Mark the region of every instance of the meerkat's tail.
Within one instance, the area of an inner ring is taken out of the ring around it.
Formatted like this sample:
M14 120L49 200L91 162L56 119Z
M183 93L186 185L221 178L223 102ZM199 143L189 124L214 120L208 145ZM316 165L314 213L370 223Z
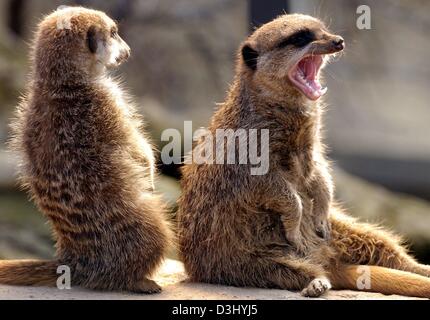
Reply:
M332 271L330 279L334 289L342 290L345 289L380 293L388 295L399 295L426 298L430 298L430 278L420 275L412 273L383 267L373 266L344 265Z
M0 261L0 284L6 285L25 286L55 286L59 276L57 272L58 263L54 261L31 261L19 260L17 261Z

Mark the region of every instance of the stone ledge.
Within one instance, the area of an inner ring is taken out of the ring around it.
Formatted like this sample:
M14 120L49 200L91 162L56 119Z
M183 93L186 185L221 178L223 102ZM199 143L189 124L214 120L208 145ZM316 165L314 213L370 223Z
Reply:
M97 292L81 289L75 289L63 291L52 288L34 288L22 287L0 286L0 300L307 300L298 293L282 290L274 290L243 288L236 288L203 284L187 283L183 265L179 262L171 260L167 260L155 278L155 279L164 289L162 294L149 296L126 293L109 293ZM331 291L328 295L324 296L321 300L391 300L414 299L413 298L398 296L386 296L381 294L347 291Z

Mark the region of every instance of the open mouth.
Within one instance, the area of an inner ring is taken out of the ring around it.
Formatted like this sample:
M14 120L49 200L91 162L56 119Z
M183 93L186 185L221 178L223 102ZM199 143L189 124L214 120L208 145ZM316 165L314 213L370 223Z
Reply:
M305 57L298 63L294 66L289 74L289 79L296 87L300 91L309 99L315 101L322 97L327 92L327 88L323 88L318 79L318 75L320 71L321 67L323 63L323 55L311 55Z

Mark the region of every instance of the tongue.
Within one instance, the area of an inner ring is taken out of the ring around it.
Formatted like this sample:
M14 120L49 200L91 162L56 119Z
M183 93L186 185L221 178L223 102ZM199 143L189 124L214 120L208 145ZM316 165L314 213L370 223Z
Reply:
M299 68L304 71L304 75L305 74L307 79L315 79L316 75L316 67L314 62L312 58L307 58L309 59L305 59L299 63Z
M317 100L327 92L326 88L323 89L319 82L316 80L319 66L317 65L318 61L311 57L305 59L300 62L297 69L297 73L295 79L302 84L302 89L305 94L309 98L313 100Z

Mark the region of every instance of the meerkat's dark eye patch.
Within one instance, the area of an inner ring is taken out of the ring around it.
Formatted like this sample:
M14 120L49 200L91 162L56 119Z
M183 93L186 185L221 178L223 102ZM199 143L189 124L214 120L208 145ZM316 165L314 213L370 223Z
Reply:
M250 68L250 69L255 70L257 69L257 65L258 61L259 53L248 45L245 45L242 50L242 56L246 65Z
M89 49L91 52L92 53L96 53L98 48L98 34L97 30L95 26L91 26L88 31L87 36L87 41Z
M279 43L277 46L278 49L284 48L290 45L300 48L301 47L303 47L316 40L316 38L315 34L311 31L307 29L305 29L296 32Z

